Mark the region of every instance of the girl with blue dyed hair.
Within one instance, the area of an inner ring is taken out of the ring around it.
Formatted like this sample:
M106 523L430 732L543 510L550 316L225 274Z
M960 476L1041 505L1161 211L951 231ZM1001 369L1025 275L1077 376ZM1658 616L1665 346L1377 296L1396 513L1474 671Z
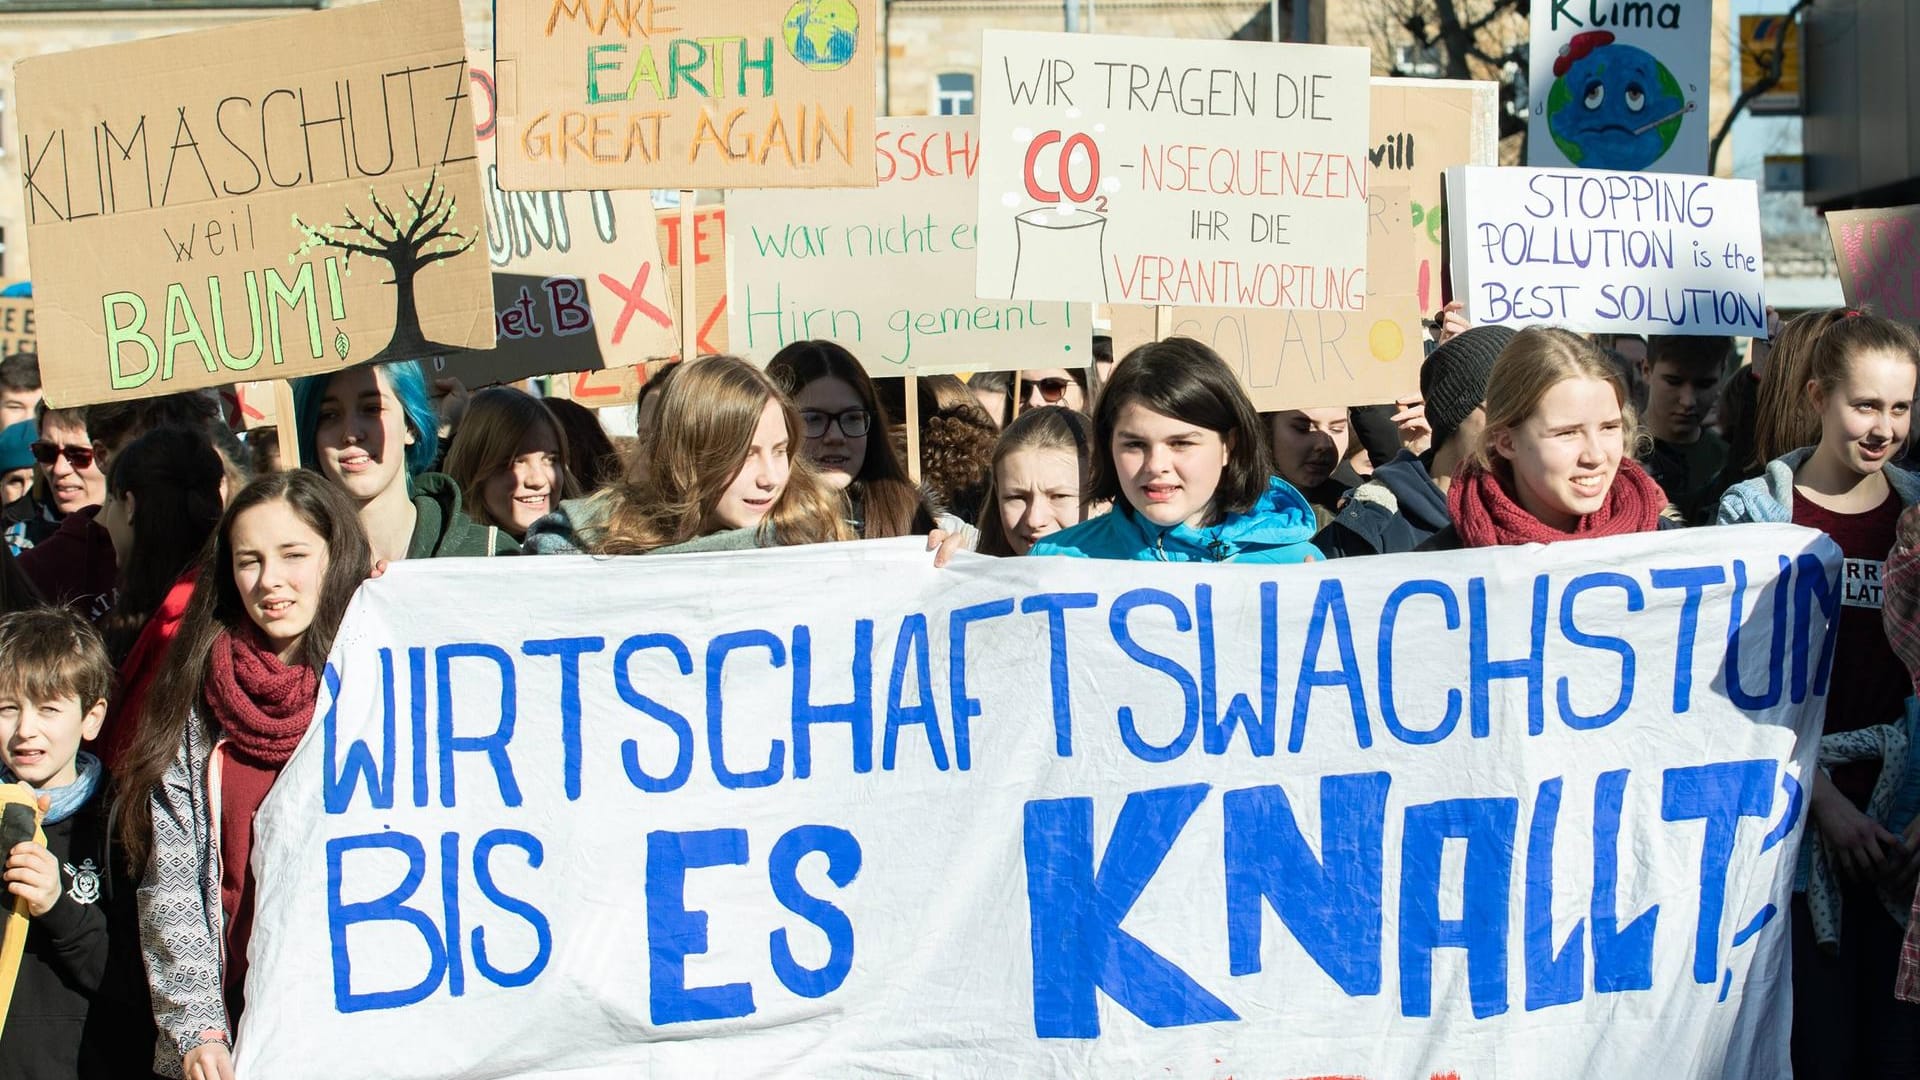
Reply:
M399 361L295 380L294 394L301 463L340 487L354 500L377 563L402 559L489 555L516 551L515 541L499 529L476 525L464 510L459 487L448 477L432 470L438 455L438 421L420 365L412 361Z

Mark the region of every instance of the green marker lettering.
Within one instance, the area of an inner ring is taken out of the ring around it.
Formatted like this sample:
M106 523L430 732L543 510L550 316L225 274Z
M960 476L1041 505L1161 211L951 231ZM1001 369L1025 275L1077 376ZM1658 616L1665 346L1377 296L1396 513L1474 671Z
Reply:
M117 391L140 387L150 380L158 370L158 350L152 339L142 332L147 315L146 305L139 294L131 292L113 292L103 297L103 318L106 328L111 387ZM145 366L133 373L126 373L121 366L121 346L128 343L135 344L146 354ZM132 320L123 325L114 317L117 306L131 309Z
M619 62L603 63L599 62L599 54L603 52L623 54L626 48L624 44L598 44L587 46L587 103L594 104L606 101L624 100L625 98L603 94L598 87L597 74L602 71L617 70Z
M683 80L702 97L712 97L707 88L695 75L707 62L707 52L697 41L686 39L674 39L669 46L669 98L677 98L679 85ZM697 55L689 62L682 62L681 51L683 46L691 48Z

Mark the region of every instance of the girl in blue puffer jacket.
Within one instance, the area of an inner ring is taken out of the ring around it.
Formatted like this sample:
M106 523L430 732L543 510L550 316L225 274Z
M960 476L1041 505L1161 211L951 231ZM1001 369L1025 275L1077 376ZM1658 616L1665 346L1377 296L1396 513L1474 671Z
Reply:
M1211 348L1189 338L1173 338L1135 348L1117 367L1101 395L1094 416L1092 500L1111 501L1114 510L1035 542L1030 554L1153 561L1294 563L1320 558L1312 543L1316 516L1306 499L1290 484L1273 476L1256 410L1224 362Z

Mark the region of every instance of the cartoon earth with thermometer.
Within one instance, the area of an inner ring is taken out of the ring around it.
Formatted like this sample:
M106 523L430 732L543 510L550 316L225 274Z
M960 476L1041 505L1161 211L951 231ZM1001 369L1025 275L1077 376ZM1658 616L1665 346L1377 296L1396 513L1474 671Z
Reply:
M1561 51L1554 64L1555 81L1546 103L1552 138L1571 163L1579 167L1632 171L1645 169L1661 158L1673 144L1688 113L1694 112L1696 104L1686 100L1678 81L1660 60L1638 47L1617 42L1610 31L1589 31L1575 35Z

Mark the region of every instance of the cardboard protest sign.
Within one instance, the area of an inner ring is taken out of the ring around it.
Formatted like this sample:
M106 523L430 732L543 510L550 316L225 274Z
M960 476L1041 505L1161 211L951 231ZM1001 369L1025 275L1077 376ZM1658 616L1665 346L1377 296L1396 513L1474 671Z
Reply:
M686 556L405 561L360 589L336 640L313 723L256 816L257 911L237 1063L241 1077L642 1076L1538 1076L1783 1077L1789 1072L1788 907L1825 705L1841 553L1824 535L1788 525L1748 525L1536 546L1274 566L964 558L935 570L918 540Z
M875 0L500 0L495 9L502 184L510 189L811 187L874 185Z
M1920 206L1828 212L1826 218L1846 301L1851 307L1869 306L1876 314L1909 323L1920 323Z
M1708 172L1710 59L1714 4L1678 0L1573 3L1555 0L1532 6L1529 71L1530 105L1528 164L1536 166L1704 174Z
M230 388L240 417L240 426L246 430L276 426L278 422L278 412L274 381L254 381L233 384Z
M695 209L690 251L695 259L694 277L698 314L694 355L728 353L725 229L725 206L705 205ZM648 373L678 355L661 360L578 372L552 382L550 392L594 408L633 404ZM659 250L663 253L670 309L677 318L681 308L681 270L680 213L678 207L655 210Z
M984 33L980 108L978 297L1351 311L1360 308L1366 289L1365 176L1369 60L1366 49L988 30Z
M1304 312L1233 308L1173 308L1169 336L1191 337L1210 345L1230 366L1256 406L1261 411L1389 403L1419 392L1419 372L1425 353L1421 308L1413 292L1415 228L1406 187L1374 186L1369 195L1369 284L1383 291L1368 294L1363 310L1356 312ZM1110 313L1115 357L1155 337L1155 312L1152 308L1115 306Z
M410 358L451 347L486 348L492 341L492 313L460 8L453 0L379 0L373 3L22 60L15 71L45 394L62 406L326 371L362 361Z
M34 301L31 297L0 297L0 357L21 353L38 353Z
M599 348L588 350L575 342L558 349L539 348L538 333L509 337L504 324L509 312L495 299L503 324L500 339L526 345L520 358L494 361L498 371L525 371L500 381L565 371L582 370L679 354L679 334L655 231L652 201L645 192L505 191L498 183L497 92L491 72L491 55L477 55L473 72L477 144L487 188L488 257L496 274L537 275L546 280L562 275L578 280L586 305L600 317L592 324ZM554 320L560 319L563 306L552 294ZM522 327L539 326L528 307ZM469 363L487 364L476 356Z
M1460 165L1499 165L1498 84L1492 82L1374 77L1370 87L1370 145L1366 172L1370 191L1381 185L1405 185L1408 189L1414 237L1416 311L1429 314L1442 306L1441 285L1444 267L1445 221L1443 179L1446 169ZM1369 251L1369 308L1381 286L1376 279L1385 270Z
M1551 324L1582 332L1766 337L1762 242L1755 183L1745 180L1598 171L1470 167L1449 170L1447 181L1451 268L1456 298L1463 300L1471 323L1519 326Z
M975 298L978 194L973 177L982 152L976 117L952 116L883 118L878 138L878 189L829 189L811 192L737 191L730 193L730 338L747 358L763 363L792 341L827 338L847 347L873 374L1085 366L1091 363L1091 312L1086 304L1029 300L993 303Z
M519 382L539 375L593 371L610 366L596 334L597 327L584 282L575 277L498 273L493 275L496 328L496 347L483 351L463 351L435 354L422 358L423 369L430 377L455 376L469 389L498 384Z
M695 207L693 218L693 234L690 246L693 255L697 313L695 356L726 353L732 348L727 315L728 281L727 209L725 205L709 204ZM660 249L664 252L669 272L667 279L673 310L677 313L681 306L680 288L682 247L680 213L678 207L656 210Z

